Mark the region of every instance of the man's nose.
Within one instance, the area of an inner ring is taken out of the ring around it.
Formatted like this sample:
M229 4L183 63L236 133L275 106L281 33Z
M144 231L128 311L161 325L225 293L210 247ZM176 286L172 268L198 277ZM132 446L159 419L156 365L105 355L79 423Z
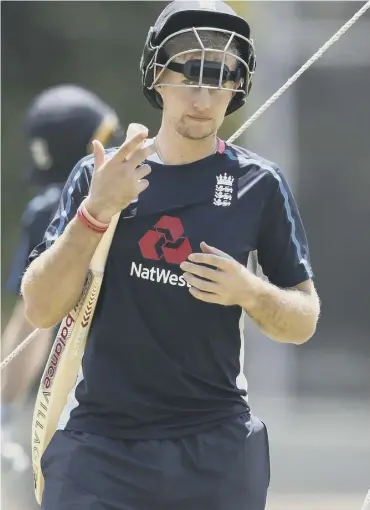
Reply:
M204 112L209 110L211 105L211 103L210 90L207 88L199 87L194 89L194 93L193 102L195 108L199 111Z

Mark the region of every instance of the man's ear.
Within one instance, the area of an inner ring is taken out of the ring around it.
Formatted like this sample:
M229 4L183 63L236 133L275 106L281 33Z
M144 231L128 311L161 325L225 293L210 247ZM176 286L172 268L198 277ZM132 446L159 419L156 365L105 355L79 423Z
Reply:
M237 93L236 91L243 87L244 83L244 79L242 78L237 82L233 82L234 93L233 91L232 94L232 99L236 94Z
M242 78L240 78L238 82L234 82L235 90L237 90L241 87L243 87L244 83L244 79Z

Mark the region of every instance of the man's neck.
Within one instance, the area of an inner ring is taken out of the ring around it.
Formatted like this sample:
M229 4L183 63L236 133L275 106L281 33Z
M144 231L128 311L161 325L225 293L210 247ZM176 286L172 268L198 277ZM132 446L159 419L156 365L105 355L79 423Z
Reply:
M182 165L192 163L200 160L215 153L217 148L217 139L216 135L211 135L210 137L200 140L196 140L188 139L173 131L168 135L162 125L156 137L157 155L165 165Z

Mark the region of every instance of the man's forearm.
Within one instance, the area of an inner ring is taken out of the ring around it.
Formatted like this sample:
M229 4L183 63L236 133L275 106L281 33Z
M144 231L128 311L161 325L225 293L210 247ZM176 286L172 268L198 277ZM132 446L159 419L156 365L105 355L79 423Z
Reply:
M253 320L268 337L279 342L300 344L310 339L315 331L320 311L320 306L319 299L313 285L310 292L297 289L282 289L275 286L268 282L264 281L253 274L248 274L248 287L250 290L241 304L243 308Z
M56 240L54 244L31 263L24 276L22 282L21 291L24 299L26 316L33 325L40 328L48 328L60 322L63 318L73 307L80 297L87 274L90 262L102 236L86 227L75 217L67 226L62 235Z

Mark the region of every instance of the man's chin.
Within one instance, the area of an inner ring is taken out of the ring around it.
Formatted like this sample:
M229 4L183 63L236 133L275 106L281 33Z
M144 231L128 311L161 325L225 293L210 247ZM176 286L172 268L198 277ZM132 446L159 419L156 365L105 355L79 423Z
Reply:
M216 134L217 130L213 124L206 126L205 125L193 126L186 125L182 125L178 127L178 132L185 138L192 140L202 140L210 137Z

